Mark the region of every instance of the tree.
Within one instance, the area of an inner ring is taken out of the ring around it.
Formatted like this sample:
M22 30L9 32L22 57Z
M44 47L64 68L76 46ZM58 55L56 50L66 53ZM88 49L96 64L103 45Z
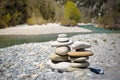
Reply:
M27 16L26 9L26 5L25 0L13 0L15 1L9 0L1 0L0 5L0 26L1 28L8 27L12 25L16 25L21 24L26 22L26 17L27 19L26 14Z
M41 13L44 18L44 19L48 20L52 18L54 18L55 12L54 13L55 10L53 5L52 7L52 0L43 0L40 7L40 11Z
M72 1L67 1L66 5L65 3L64 17L65 20L74 20L75 22L79 22L80 20L80 11L79 10Z

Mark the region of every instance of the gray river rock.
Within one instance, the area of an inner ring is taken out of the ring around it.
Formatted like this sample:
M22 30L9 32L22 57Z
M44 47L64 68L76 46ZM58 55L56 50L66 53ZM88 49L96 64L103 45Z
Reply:
M57 38L57 41L60 42L68 42L70 40L67 38Z
M68 53L70 51L70 47L66 46L62 46L64 47L58 47L55 49L55 53L61 55L67 55L67 51Z
M77 49L86 48L90 48L92 46L87 42L80 41L76 41L71 45L72 49Z
M57 54L53 53L55 54L51 54L50 59L53 61L69 61L68 56L61 56Z
M74 42L70 40L67 42L61 42L61 43L57 41L55 41L50 45L54 47L65 46L66 46L70 45Z

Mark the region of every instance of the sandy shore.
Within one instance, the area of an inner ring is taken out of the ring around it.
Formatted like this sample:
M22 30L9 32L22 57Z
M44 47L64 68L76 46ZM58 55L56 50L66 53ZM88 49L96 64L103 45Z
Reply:
M31 25L31 26L26 24L22 25L20 25L13 27L2 29L0 29L0 35L34 35L45 34L60 33L64 33L79 32L93 32L90 30L86 29L75 26L76 27L69 27L61 26L60 24L52 23L54 24L50 23L46 25L45 24L43 25Z

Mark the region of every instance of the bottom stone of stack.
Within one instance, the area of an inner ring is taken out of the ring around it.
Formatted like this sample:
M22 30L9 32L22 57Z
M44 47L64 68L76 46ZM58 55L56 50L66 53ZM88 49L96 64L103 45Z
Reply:
M68 56L61 56L57 54L53 53L55 54L51 54L50 59L53 61L69 61Z
M88 62L76 63L66 62L62 62L54 63L53 61L49 60L47 63L47 65L51 67L52 69L62 71L62 72L67 71L72 71L79 70L81 68L85 68L89 66L89 63Z

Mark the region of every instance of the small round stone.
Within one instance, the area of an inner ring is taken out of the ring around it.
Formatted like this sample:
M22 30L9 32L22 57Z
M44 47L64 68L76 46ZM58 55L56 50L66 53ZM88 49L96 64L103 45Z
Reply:
M50 57L51 60L54 61L69 61L68 56L61 56L56 54L52 54Z
M59 55L67 55L67 51L68 53L70 51L70 47L64 46L66 47L58 47L55 49L55 53Z
M54 47L65 46L66 46L70 45L74 42L70 40L67 42L61 43L57 41L55 41L50 45Z
M59 33L58 38L63 38L67 37L67 34L60 34Z

